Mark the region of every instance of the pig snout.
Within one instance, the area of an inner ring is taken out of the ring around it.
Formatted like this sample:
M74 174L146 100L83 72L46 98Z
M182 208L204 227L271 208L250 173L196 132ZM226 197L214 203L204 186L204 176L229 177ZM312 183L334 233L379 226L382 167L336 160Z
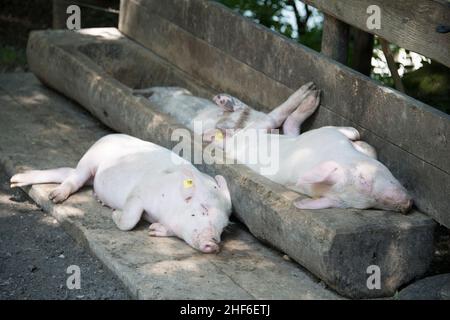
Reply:
M406 201L402 204L400 205L399 210L401 213L406 214L412 207L413 203L413 199L411 197L410 199Z
M220 249L219 244L213 241L208 241L204 243L201 243L200 246L200 251L204 253L218 253Z
M219 247L220 239L220 235L216 232L213 230L206 230L198 235L197 248L200 251L204 253L218 253L220 250L220 245Z
M400 187L389 188L385 191L381 200L385 205L387 209L400 212L406 214L411 208L413 204L413 199L404 188L400 186Z

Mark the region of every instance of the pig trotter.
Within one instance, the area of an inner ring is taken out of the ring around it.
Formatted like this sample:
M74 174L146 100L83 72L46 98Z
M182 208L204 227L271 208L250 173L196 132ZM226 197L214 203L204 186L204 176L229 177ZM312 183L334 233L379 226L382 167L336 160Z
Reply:
M352 127L336 127L336 129L347 137L348 139L353 141L360 140L360 134L358 130Z
M141 202L139 201L139 197L133 197L128 199L123 210L115 209L112 214L112 218L118 228L123 231L128 231L134 228L139 221L141 217L143 212L143 208L141 206Z
M309 82L301 87L295 92L284 102L269 113L268 116L273 120L274 124L273 128L277 128L281 126L286 119L298 108L305 98L309 96L312 90L315 90L315 86L313 82Z
M166 227L159 223L152 223L149 227L149 235L155 237L168 237L176 235L170 230L166 228Z
M374 159L377 159L377 153L374 147L363 141L359 140L360 141L352 141L352 145L353 145L355 149L364 154Z
M283 124L283 134L290 136L297 136L300 134L300 130L301 124L315 112L320 103L320 90L312 90L308 96L304 99L293 113L289 115Z
M61 184L61 185L54 189L49 195L49 199L53 201L55 203L60 203L66 200L72 192L71 191L72 187L68 184Z

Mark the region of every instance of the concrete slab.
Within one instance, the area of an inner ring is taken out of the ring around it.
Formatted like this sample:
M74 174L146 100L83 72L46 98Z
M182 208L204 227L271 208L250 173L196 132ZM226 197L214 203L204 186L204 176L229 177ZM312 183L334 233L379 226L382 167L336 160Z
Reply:
M450 274L441 274L434 276L425 278L418 281L408 286L399 292L398 299L403 300L450 300Z
M54 205L47 197L54 185L38 185L24 189L45 211L49 212L77 239L85 244L107 267L114 272L136 298L141 299L342 299L338 295L327 289L325 285L296 264L282 258L282 254L266 247L260 243L237 223L233 225L225 232L223 249L219 255L204 255L194 250L180 240L173 238L152 238L147 235L147 224L143 222L132 232L122 232L116 228L111 218L111 209L103 207L94 200L91 188L86 188L72 196L64 204ZM0 75L0 162L10 175L22 169L38 168L42 169L63 166L74 166L90 145L110 131L80 107L44 86L30 73Z
M433 252L433 231L435 224L432 219L415 210L406 216L389 211L344 209L301 210L294 207L293 201L302 196L257 174L244 165L200 164L199 168L207 173L224 175L228 182L236 215L249 229L252 234L287 254L340 294L354 298L374 298L394 295L399 287L424 274L429 266ZM48 85L78 102L104 124L117 131L126 133L171 148L178 142L170 139L172 131L181 127L171 117L158 113L147 99L132 95L132 88L173 85L185 87L197 95L210 97L214 91L211 86L179 69L173 64L127 38L114 28L85 29L79 32L57 31L32 32L29 40L27 53L30 69ZM380 289L372 290L367 285L369 266L379 266L381 274ZM191 150L202 153L202 144L194 142Z

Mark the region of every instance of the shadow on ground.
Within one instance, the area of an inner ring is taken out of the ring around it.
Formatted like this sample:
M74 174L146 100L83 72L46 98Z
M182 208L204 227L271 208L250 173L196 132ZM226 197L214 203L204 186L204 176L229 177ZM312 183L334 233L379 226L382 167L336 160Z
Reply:
M18 189L10 190L8 178L0 167L0 299L128 299L129 295L118 279L112 274L95 258L71 238L54 218L43 212L32 202L25 193ZM71 276L65 272L70 265L79 265L81 272L81 289L69 290L66 285L67 278Z

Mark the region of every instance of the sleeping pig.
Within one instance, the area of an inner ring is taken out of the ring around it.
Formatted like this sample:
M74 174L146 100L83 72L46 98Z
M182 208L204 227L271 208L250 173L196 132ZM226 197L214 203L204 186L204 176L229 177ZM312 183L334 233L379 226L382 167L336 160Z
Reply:
M357 208L361 209L374 208L397 211L405 213L411 208L413 202L407 191L384 165L376 159L376 152L370 145L360 140L359 132L355 128L349 127L333 127L329 126L309 131L295 137L263 133L259 135L268 135L269 140L259 139L266 142L272 139L278 139L278 149L270 154L270 161L277 163L278 171L263 174L271 180L310 197L296 202L295 206L302 209L318 209L335 207L340 208ZM249 140L240 138L247 130L242 130L224 141L227 154L261 174L263 165L260 161L251 162L248 159L248 154L259 154L260 145ZM227 144L232 146L237 144L239 148L228 147Z
M171 115L181 123L195 131L194 122L203 121L202 131L195 133L214 137L216 131L226 129L227 133L224 140L213 142L226 149L227 155L246 165L255 171L280 184L311 197L294 203L297 207L305 209L315 209L335 207L344 208L375 208L406 212L412 207L412 200L405 189L386 167L376 159L375 149L360 139L359 131L349 127L326 127L299 134L301 124L312 114L319 104L319 95L313 84L309 83L303 86L278 107L268 114L252 111L251 121L241 121L242 110L250 108L231 95L223 94L217 95L213 99L219 108L215 107L207 100L191 96L189 92L173 88L151 88L146 90L152 94L148 97L160 111ZM279 151L270 155L272 163L278 162L278 170L272 172L261 170L265 165L260 161L249 161L248 154L259 154L260 146L249 139L239 139L251 130L276 128L282 125L285 135L272 135L269 130L256 130L263 135L267 135L269 139L278 139ZM227 125L221 126L224 121Z
M319 104L319 97L320 93L311 81L301 87L284 102L268 114L253 109L236 98L226 94L220 94L213 97L212 101L194 96L186 89L175 87L155 87L134 90L134 95L141 95L149 99L157 110L171 116L186 127L203 136L204 141L211 141L218 129L225 133L230 129L238 130L245 128L263 129L268 131L282 127L285 135L298 135L300 131L300 124L315 111ZM196 127L193 123L201 123L202 127Z
M150 236L176 236L184 240L191 246L205 253L218 252L221 233L228 223L231 210L231 202L226 180L221 176L211 177L198 171L191 163L179 157L169 150L155 144L122 134L110 134L98 140L82 157L76 168L64 168L45 170L34 170L14 175L11 179L11 187L15 187L43 183L61 183L58 187L51 192L49 196L55 203L63 201L85 184L92 183L95 193L99 200L113 209L112 217L118 228L125 231L133 229L142 217L151 223L149 230Z

